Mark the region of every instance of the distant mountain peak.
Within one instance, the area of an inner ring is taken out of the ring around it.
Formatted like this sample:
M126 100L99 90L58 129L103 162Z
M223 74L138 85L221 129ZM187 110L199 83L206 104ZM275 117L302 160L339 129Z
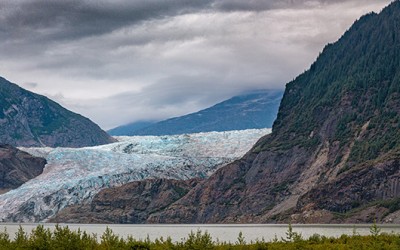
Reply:
M217 131L242 130L248 129L267 128L271 128L276 116L280 101L283 94L283 90L259 90L246 93L236 96L207 108L194 113L178 117L174 117L166 120L155 123L135 123L119 127L112 130L108 131L111 135L167 135Z

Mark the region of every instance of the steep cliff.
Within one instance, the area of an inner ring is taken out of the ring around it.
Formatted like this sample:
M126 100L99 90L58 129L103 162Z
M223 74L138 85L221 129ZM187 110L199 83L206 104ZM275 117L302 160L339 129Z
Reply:
M307 222L334 221L345 221L349 213L360 214L360 221L371 220L379 209L386 208L386 215L400 208L399 170L400 148L400 1L395 1L379 14L371 13L360 18L336 43L327 45L316 61L308 70L287 84L272 134L265 136L241 159L220 169L208 179L195 187L184 197L151 219L157 222L203 223L224 222L265 222L290 220ZM371 208L372 216L362 217L361 212Z
M19 150L9 145L0 145L0 194L5 192L11 189L15 189L27 181L41 174L42 173L46 163L45 159L33 156L25 152Z
M58 104L43 96L28 91L0 77L0 142L16 146L31 146L74 147L92 146L109 143L115 141L111 137L90 120L80 115L65 109Z

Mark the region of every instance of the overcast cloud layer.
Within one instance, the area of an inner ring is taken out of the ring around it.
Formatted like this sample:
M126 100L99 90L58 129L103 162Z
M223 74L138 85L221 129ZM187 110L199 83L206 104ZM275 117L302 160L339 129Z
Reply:
M372 11L379 12L391 0L317 0L313 1L301 0L200 0L112 0L1 0L0 5L0 75L17 84L32 91L48 96L71 110L85 115L106 129L137 120L158 120L193 112L245 91L260 89L283 89L285 84L308 68L326 43L336 41L352 23L362 15Z

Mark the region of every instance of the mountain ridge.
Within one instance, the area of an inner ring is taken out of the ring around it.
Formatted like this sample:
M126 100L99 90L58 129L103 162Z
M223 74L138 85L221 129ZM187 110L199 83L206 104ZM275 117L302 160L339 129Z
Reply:
M90 146L109 143L115 141L97 125L87 118L66 109L57 103L44 96L36 94L22 88L15 84L8 81L4 78L0 77L0 115L0 142L16 146L50 146L75 147Z
M143 128L136 129L132 127L132 131L123 134L118 131L127 131L127 126L123 126L107 131L113 135L169 135L191 133L208 132L217 131L215 132L238 130L267 128L271 128L276 116L278 108L283 92L279 90L262 90L248 93L233 97L229 99L216 104L208 108L186 115L172 118L151 124L147 123L143 124L139 124ZM132 125L138 125L136 122Z

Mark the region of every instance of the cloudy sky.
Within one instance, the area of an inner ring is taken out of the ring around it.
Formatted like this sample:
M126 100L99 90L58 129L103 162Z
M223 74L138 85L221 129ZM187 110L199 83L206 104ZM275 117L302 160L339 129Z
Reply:
M261 89L283 89L286 83L308 68L326 43L336 41L351 24L362 15L372 11L379 12L390 0L173 0L0 0L0 75L25 88L47 96L73 111L80 113L90 118L105 129L140 120L157 120L194 112L245 91Z

